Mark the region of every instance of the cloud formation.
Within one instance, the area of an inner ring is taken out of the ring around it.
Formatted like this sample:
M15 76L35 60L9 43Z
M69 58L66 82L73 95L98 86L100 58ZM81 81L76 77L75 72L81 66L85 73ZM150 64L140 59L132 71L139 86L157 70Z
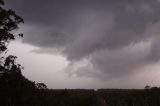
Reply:
M25 36L23 42L39 47L40 49L35 51L38 53L46 52L52 53L55 49L65 56L71 63L69 66L70 71L67 71L67 73L74 74L81 76L101 78L105 79L110 78L122 77L123 76L135 73L138 68L147 66L149 64L153 64L159 61L160 57L160 34L159 30L160 26L160 1L158 0L67 0L45 0L15 0L14 3L8 1L8 6L12 7L16 9L18 13L22 15L26 21L27 25L23 28ZM82 62L83 60L87 60L82 66L78 67L75 64L80 61Z

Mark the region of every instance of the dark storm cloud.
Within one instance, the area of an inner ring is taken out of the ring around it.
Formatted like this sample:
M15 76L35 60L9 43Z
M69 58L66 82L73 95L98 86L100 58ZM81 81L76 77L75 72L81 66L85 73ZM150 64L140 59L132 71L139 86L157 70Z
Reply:
M159 45L160 39L159 35L160 17L160 0L44 0L16 0L13 2L8 0L8 7L14 8L19 14L23 16L26 21L26 25L24 29L25 36L23 42L31 44L41 48L35 52L51 52L55 49L60 50L62 54L64 54L71 63L74 62L80 61L84 59L88 59L89 63L92 64L92 67L86 66L78 68L74 73L80 76L99 77L103 76L104 78L122 76L130 74L134 72L139 68L146 65L159 61L160 57L160 49Z

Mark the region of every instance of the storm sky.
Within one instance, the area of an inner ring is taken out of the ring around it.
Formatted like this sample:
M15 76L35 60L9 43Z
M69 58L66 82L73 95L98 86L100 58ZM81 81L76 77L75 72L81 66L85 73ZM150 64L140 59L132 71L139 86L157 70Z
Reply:
M160 77L157 75L160 75L160 35L160 0L6 0L6 8L12 8L19 15L23 17L25 22L18 31L24 32L24 37L20 40L11 43L9 47L9 52L18 56L20 61L25 68L23 74L31 80L40 81L46 83L51 88L142 88L146 85L156 86L160 86Z

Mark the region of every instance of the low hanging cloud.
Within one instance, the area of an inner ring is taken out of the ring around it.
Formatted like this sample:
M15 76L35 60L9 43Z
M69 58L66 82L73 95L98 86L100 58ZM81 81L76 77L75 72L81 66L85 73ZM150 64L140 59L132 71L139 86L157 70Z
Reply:
M34 51L38 53L51 53L55 51L55 50L64 55L71 63L68 67L66 72L70 74L75 74L79 76L93 77L106 79L109 78L114 78L132 74L137 72L138 68L147 66L149 64L153 64L159 61L160 57L160 34L159 30L160 26L160 1L158 0L93 0L67 0L69 1L61 0L46 0L44 3L44 0L15 0L15 4L8 1L8 5L16 9L18 13L22 15L26 21L26 24L23 29L25 35L23 41L23 42L39 47L39 49ZM82 66L78 67L74 64L81 61ZM83 64L82 60L87 60L87 63Z

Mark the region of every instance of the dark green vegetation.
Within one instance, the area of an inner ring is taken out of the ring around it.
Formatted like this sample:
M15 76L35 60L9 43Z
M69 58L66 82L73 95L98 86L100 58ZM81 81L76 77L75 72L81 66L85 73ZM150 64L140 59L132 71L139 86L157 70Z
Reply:
M34 88L25 88L21 87L17 88L16 86L13 88L7 89L0 92L0 100L1 98L0 106L160 106L160 89L140 90L121 90L105 89L96 91L92 90L81 90L83 89L69 90L65 89L61 90L38 89Z
M150 88L152 89L136 90L125 90L121 89L123 90L114 89L116 90L112 89L108 90L107 89L102 90L98 90L98 92L97 92L99 96L100 97L104 99L107 105L108 106L160 106L160 89L158 88Z
M32 81L29 80L22 75L21 70L24 68L19 64L17 64L15 60L18 57L12 55L6 56L5 51L6 53L8 43L13 40L18 36L23 37L23 34L17 34L17 35L12 32L17 29L18 29L18 24L23 23L23 19L19 16L15 14L15 12L11 10L7 10L3 8L4 2L0 0L0 106L160 106L160 88L151 88L148 86L144 87L147 89L141 90L131 90L109 89L101 89L97 91L91 90L84 90L80 89L74 90L66 90L68 89L60 90L53 90L47 89L46 85L42 83L36 83Z

